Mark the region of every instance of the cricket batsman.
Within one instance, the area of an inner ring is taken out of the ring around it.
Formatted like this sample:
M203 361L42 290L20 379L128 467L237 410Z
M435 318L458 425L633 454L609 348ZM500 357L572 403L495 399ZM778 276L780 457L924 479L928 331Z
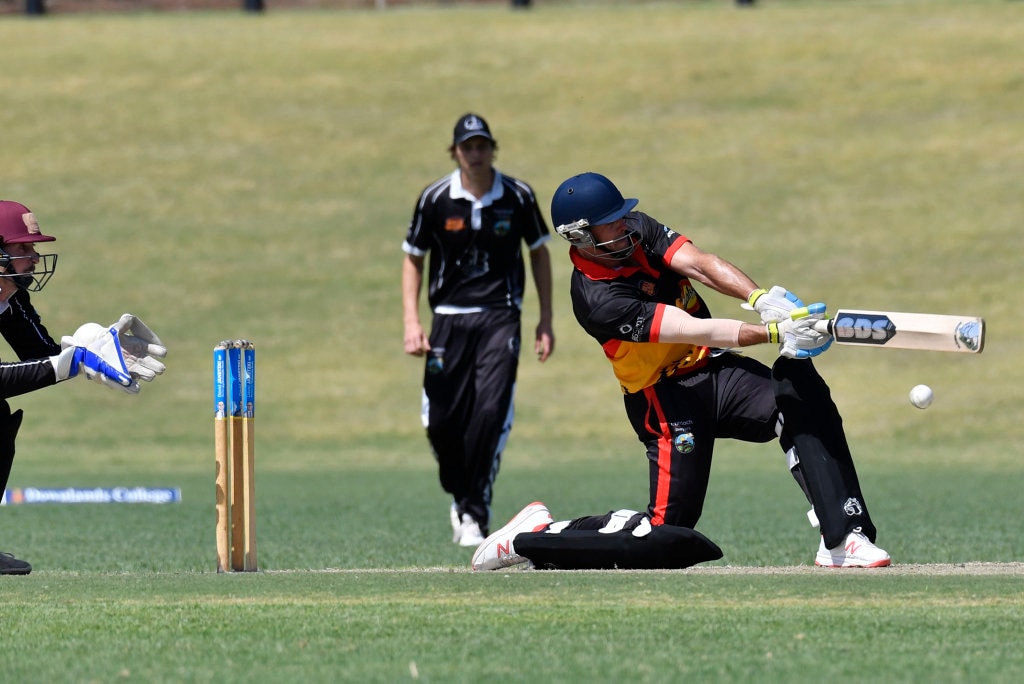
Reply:
M679 568L722 557L721 549L693 529L700 519L709 482L714 446L720 438L762 443L778 440L792 474L812 505L810 517L821 533L814 563L823 567L868 568L889 566L890 555L875 545L876 531L865 502L837 409L811 359L830 348L832 337L814 326L825 317L825 304L806 305L784 287L761 288L735 265L696 246L694 242L635 208L639 200L625 198L608 177L586 172L562 182L552 198L551 213L556 232L570 243L569 256L573 265L570 290L576 320L601 347L620 385L626 414L638 439L645 447L649 471L649 502L645 511L621 510L554 523L545 504L533 502L477 549L472 562L473 569L493 569L524 563L553 568ZM747 303L762 317L758 324L713 316L695 286L700 285ZM763 343L778 344L779 356L771 368L734 350Z

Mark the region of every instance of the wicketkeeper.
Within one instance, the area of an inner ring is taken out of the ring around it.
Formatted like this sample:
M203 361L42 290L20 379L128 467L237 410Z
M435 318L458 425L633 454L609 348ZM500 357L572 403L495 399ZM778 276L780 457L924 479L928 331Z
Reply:
M825 316L824 304L806 305L782 286L764 290L732 263L696 247L693 242L635 208L638 200L625 198L608 178L592 172L568 178L554 193L551 210L557 233L571 243L571 296L576 320L600 345L621 386L626 413L639 440L645 445L649 465L650 497L646 511L623 510L554 523L544 503L533 502L477 549L473 559L474 569L495 569L528 561L541 568L677 568L722 557L720 548L693 529L700 518L708 485L714 445L722 437L762 443L778 439L792 474L813 506L808 518L822 529L815 564L828 567L878 567L890 565L890 555L873 544L877 533L865 503L838 411L810 359L828 349L832 336L815 330L814 324ZM761 324L713 317L694 285L699 284L745 302L760 314ZM771 368L730 350L763 343L778 343L780 356Z
M125 314L109 327L87 322L71 336L64 336L59 344L50 336L31 302L29 293L41 290L55 272L57 254L39 254L35 247L37 243L55 241L54 237L42 233L32 212L20 203L0 199L0 333L21 361L0 363L0 494L5 490L15 452L15 439L23 418L23 410L12 411L6 399L58 383L81 374L104 385L134 394L140 391L139 380L151 381L166 369L162 360L168 351L159 338L135 315ZM0 574L23 575L31 573L31 565L8 553L0 552Z

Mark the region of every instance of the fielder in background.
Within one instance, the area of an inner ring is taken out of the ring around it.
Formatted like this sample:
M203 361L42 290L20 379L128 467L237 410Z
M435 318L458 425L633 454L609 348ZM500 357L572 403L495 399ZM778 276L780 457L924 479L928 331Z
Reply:
M812 525L820 519L821 537L814 563L828 567L878 567L890 565L890 556L873 543L876 537L835 404L810 359L830 347L832 336L815 330L814 324L824 318L825 304L805 305L783 287L761 288L734 264L698 248L692 241L635 208L637 199L625 199L610 179L590 172L565 180L552 199L552 219L558 233L571 243L569 254L572 261L571 297L577 321L601 346L621 386L626 413L639 440L645 445L649 466L649 502L646 512L624 510L555 523L543 503L533 502L477 549L472 562L474 569L495 569L530 561L537 567L574 568L673 568L721 558L721 550L693 529L700 517L707 490L715 440L725 438L764 443L778 438L791 472L812 505ZM748 303L760 314L761 324L714 317L693 285L699 284ZM780 356L771 368L729 349L777 342Z
M54 237L42 233L32 212L20 203L0 199L0 332L20 361L12 363L0 363L0 493L5 489L15 454L15 439L23 418L22 410L11 411L7 399L58 383L81 374L104 385L133 394L140 392L139 380L150 381L166 369L161 360L168 353L161 341L144 323L132 314L125 314L110 327L87 322L71 336L64 336L59 344L50 336L31 302L29 293L41 290L55 272L57 254L39 254L35 248L37 243L55 241ZM25 575L31 573L31 565L8 553L0 552L0 574Z
M527 247L541 315L535 330L534 349L538 361L545 362L554 350L550 258L546 243L551 237L530 185L498 171L493 165L497 144L484 118L468 112L456 121L449 153L459 168L428 185L419 196L403 246L402 291L405 354L426 357L423 385L422 420L439 469L440 485L452 498L450 514L454 543L475 548L487 537L493 489L503 451L512 426L514 393L521 341L521 311L525 279L522 243ZM426 253L430 252L428 302L433 314L429 337L420 321L419 306Z

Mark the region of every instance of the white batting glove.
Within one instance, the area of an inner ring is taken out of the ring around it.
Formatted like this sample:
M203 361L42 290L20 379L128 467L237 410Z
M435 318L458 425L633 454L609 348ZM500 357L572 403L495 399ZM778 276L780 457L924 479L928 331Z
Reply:
M820 355L831 346L833 339L830 334L817 331L814 327L815 323L827 318L825 303L815 303L792 311L788 318L778 322L773 322L766 325L770 341L779 344L779 352L781 356L798 359L806 359Z
M785 288L780 286L774 286L769 290L759 288L750 293L747 300L748 307L760 315L762 324L777 323L789 318L792 311L804 307L803 301Z

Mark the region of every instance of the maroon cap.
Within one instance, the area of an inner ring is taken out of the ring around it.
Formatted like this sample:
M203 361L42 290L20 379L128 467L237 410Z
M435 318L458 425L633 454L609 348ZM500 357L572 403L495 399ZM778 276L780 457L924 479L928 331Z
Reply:
M12 201L0 200L0 243L6 244L19 243L30 243L56 241L55 237L45 235L40 232L39 226L32 212L22 204Z

